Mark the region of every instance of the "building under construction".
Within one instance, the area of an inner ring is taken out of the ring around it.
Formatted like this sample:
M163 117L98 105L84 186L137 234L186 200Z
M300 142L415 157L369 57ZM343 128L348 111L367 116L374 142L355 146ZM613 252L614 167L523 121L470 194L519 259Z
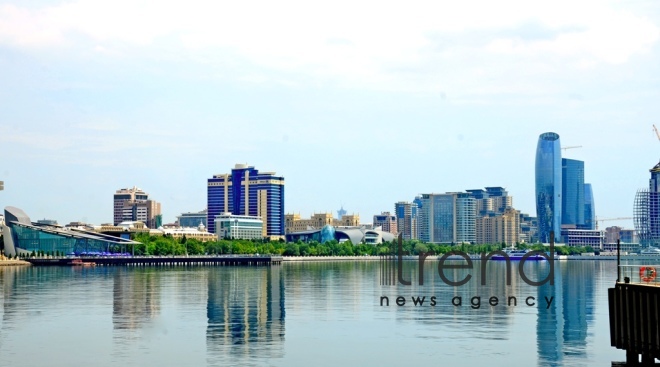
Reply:
M651 176L648 189L641 189L637 191L634 204L634 223L640 243L642 247L655 246L660 246L660 162L650 169Z

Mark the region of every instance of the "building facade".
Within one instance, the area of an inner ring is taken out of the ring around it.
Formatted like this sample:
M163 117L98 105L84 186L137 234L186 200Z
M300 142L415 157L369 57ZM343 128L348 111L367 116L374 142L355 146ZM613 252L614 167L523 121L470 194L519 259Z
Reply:
M597 226L596 225L595 203L591 184L585 182L584 187L584 222L583 229L591 230L595 230Z
M134 245L138 243L129 239L121 238L79 228L72 228L44 225L37 225L31 221L27 214L17 207L5 207L5 223L2 227L4 242L4 254L9 256L26 255L34 253L87 255L122 254L132 253Z
M641 247L656 246L660 246L660 162L653 167L650 170L651 176L648 189L641 189L637 191L634 204L634 222Z
M476 200L468 193L453 193L433 194L421 194L421 201L422 207L420 211L420 239L425 242L436 243L449 243L453 244L462 243L476 243Z
M183 213L179 216L177 216L177 222L180 227L192 227L190 228L198 227L201 223L204 227L208 227L207 220L208 211L206 209L199 212L191 212Z
M389 212L383 212L379 215L374 215L373 220L373 228L381 227L382 231L390 233L396 236L398 232L397 221L397 217Z
M552 132L548 132L540 135L538 140L536 153L535 168L535 192L539 241L546 243L550 241L550 232L554 231L556 240L559 240L561 231L562 197L561 198L562 184L562 164L561 155L560 138L558 134Z
M207 180L207 205L208 211L207 220L209 232L215 232L215 217L226 212L234 215L251 216L257 216L262 219L266 237L279 237L285 235L284 200L284 178L272 172L260 172L253 167L237 163L229 174L218 174Z
M224 213L215 217L215 228L217 237L221 239L260 239L266 237L265 234L266 230L263 224L262 218L257 216L235 215L228 213Z
M562 158L562 225L572 225L576 228L583 228L585 224L584 213L585 215L584 168L584 162L578 160Z
M285 214L285 233L290 233L316 229L320 229L327 225L338 227L348 227L359 226L360 217L356 214L351 214L349 215L345 214L339 219L334 218L331 213L315 213L308 219L301 218L300 214Z
M125 221L141 221L146 224L149 228L156 228L162 225L161 206L159 202L149 199L148 194L142 190L134 186L133 188L125 188L116 191L113 198L113 217L115 225Z
M520 242L520 212L512 208L507 208L503 214L493 214L477 217L476 222L476 243L481 244L505 244L508 246L512 246Z
M414 202L407 202L401 201L396 203L395 204L395 213L397 224L397 233L401 233L404 240L409 240L418 239L418 205Z

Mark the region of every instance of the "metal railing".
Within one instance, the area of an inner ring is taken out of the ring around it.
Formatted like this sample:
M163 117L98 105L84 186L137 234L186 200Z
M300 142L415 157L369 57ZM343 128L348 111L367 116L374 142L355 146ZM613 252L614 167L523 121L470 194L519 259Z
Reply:
M639 284L653 286L660 286L660 274L657 273L660 271L660 265L619 265L619 283Z

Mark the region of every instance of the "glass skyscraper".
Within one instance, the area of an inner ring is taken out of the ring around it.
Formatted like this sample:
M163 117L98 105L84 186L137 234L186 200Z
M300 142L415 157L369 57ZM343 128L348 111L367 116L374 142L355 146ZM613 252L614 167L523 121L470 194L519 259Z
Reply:
M591 184L585 182L584 187L584 225L583 229L592 230L596 230L596 225L595 204Z
M578 160L562 158L562 211L561 224L568 225L573 225L577 228L583 228L585 221L585 205L584 162Z
M535 187L539 240L542 242L549 242L550 238L550 232L554 231L556 240L559 240L561 231L562 197L561 193L562 189L562 164L560 142L560 138L558 134L551 132L540 134L538 141L536 154L535 171Z
M230 174L219 174L209 179L207 185L208 231L215 234L215 216L228 212L237 215L260 216L263 222L264 236L284 236L285 232L284 209L284 177L276 176L274 172L260 172L253 167L242 164L237 164Z

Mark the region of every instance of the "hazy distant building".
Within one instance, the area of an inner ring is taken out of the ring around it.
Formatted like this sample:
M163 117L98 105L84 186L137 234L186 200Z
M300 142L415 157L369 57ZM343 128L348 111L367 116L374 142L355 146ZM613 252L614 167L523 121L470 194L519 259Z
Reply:
M374 215L373 220L373 228L381 227L382 231L391 233L396 236L397 234L397 217L389 212L383 212L378 215Z
M161 205L159 202L149 199L148 194L142 190L134 186L133 188L128 188L117 190L114 195L113 217L115 225L125 221L141 221L146 224L149 228L157 228L162 224Z
M337 210L337 215L336 219L338 219L340 220L343 216L347 214L347 211L343 208L343 204L339 210Z
M228 212L234 215L251 216L258 216L263 220L264 236L279 237L285 235L284 200L284 178L272 172L260 172L253 167L243 164L236 164L229 174L218 174L207 180L207 188L208 228L210 232L216 232L214 219L219 215Z
M608 244L615 244L619 239L621 243L639 243L635 230L631 229L625 229L621 227L616 226L612 226L605 229L605 238L604 242Z
M540 135L538 140L536 153L535 170L535 189L539 239L542 242L547 243L550 239L550 232L554 231L556 240L558 240L561 232L562 196L561 198L562 186L562 164L561 155L560 138L558 134L552 132L548 132Z
M201 224L205 225L203 226L208 228L207 219L208 210L206 209L199 212L191 212L183 213L179 216L177 216L177 221L180 227L197 227Z
M402 234L402 239L407 240L418 239L418 205L414 202L407 202L402 201L395 203L395 212L397 224L397 233Z
M539 242L538 233L538 225L537 218L529 215L530 214L521 213L519 216L520 230L519 241L526 243L535 243Z

